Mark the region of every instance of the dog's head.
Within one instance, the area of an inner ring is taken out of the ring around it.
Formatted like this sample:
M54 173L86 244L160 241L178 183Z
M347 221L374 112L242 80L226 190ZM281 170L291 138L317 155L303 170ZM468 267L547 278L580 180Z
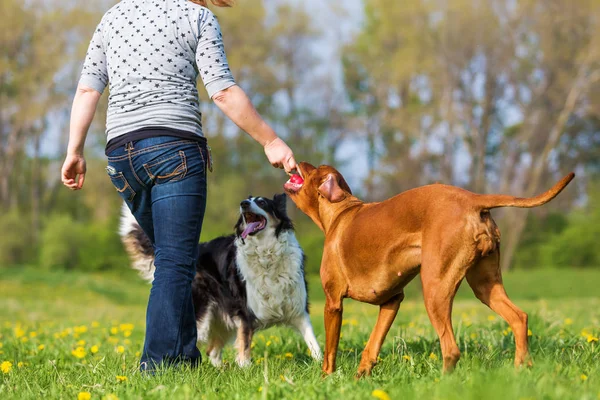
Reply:
M317 168L306 162L302 162L297 166L298 176L293 176L284 184L284 188L294 203L318 225L323 231L323 224L320 212L321 203L332 204L340 203L352 196L352 192L342 175L333 167L326 165L322 165Z
M240 203L240 216L235 227L235 231L237 236L243 239L254 236L258 237L265 233L274 233L276 237L283 231L293 229L293 224L286 211L286 193L277 194L271 199L263 197L254 197L250 196Z

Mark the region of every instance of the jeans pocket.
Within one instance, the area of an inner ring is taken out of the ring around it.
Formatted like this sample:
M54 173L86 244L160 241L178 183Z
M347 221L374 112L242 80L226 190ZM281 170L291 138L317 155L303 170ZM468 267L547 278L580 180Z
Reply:
M116 172L113 167L109 166L106 169L109 176L114 186L121 197L125 200L130 202L134 198L136 193L130 185L126 179L122 172Z
M165 156L155 160L150 163L143 164L144 169L148 174L151 180L158 184L177 181L183 179L187 172L187 165L185 153L184 151L178 151L177 153Z

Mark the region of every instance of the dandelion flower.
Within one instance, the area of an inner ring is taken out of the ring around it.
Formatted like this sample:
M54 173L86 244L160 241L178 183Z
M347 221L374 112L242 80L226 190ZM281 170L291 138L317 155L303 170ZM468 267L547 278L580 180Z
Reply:
M85 340L79 340L77 343L78 346L85 346L86 342Z
M29 337L32 338L36 337L37 336L37 332L33 331L29 333Z
M20 338L21 342L25 343L29 341L28 337L24 336Z
M138 350L135 354L136 357L140 357L141 356L141 352L139 351Z
M496 320L496 316L492 315L490 315L487 317L488 321L494 321Z
M125 349L124 346L120 345L118 347L117 345L116 351L119 353L124 353Z
M587 343L596 342L598 342L599 338L592 335L589 335L587 338Z
M72 350L71 354L75 357L80 359L85 357L86 353L84 348L80 346L73 350Z
M376 389L371 393L372 397L374 397L380 400L391 400L389 395L384 391L380 389Z
M117 382L121 383L124 382L125 382L129 379L125 376L118 376L120 375L116 376L116 378Z
M470 338L472 339L476 339L477 338L477 334L473 332L470 334Z
M91 324L92 328L98 328L100 326L99 322L95 321L94 320Z
M23 362L21 361L17 363L17 367L20 368L24 367L25 366L27 365Z
M285 352L285 357L289 359L293 358L293 354L289 352L287 352L286 354Z
M408 325L409 328L411 328L415 327L415 322L411 321L410 321Z
M571 325L573 324L573 320L570 318L566 318L564 321L565 325Z
M45 345L44 344L41 344L38 346L38 350L41 351L45 349Z
M403 358L405 360L410 361L411 359L412 358L408 355L403 355L402 359Z
M262 392L263 388L261 385L260 388L259 386L257 391L259 392Z
M12 363L8 361L5 361L0 364L0 370L5 374L7 374L11 372L13 364Z
M532 332L531 329L528 329L527 334L527 336L532 336Z
M437 355L432 352L431 354L430 352L429 359L433 360L437 360L438 359Z
M269 340L266 342L266 346L268 347L272 344L271 340Z
M90 400L91 398L91 393L89 392L80 392L79 394L78 392L77 400Z
M130 323L119 324L119 330L123 331L131 331L134 329L134 325Z
M14 333L16 338L20 338L24 336L26 332L18 325L14 328Z
M125 338L130 337L132 332L129 330L125 331L124 332L123 334Z
M588 376L584 374L581 374L580 379L585 382L588 378Z
M117 327L113 327L110 329L110 333L113 335L116 335L118 333L118 329Z
M94 354L98 353L99 349L99 346L98 345L94 345L90 348L90 352L93 354Z

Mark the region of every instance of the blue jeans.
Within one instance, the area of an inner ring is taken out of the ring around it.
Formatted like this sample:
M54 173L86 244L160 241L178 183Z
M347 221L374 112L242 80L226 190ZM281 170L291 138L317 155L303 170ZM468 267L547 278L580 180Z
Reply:
M206 161L208 156L206 146L196 141L167 136L159 136L128 143L109 153L107 171L112 182L153 244L155 252L155 272L147 308L145 341L141 362L141 370L154 370L157 366L184 363L196 366L202 359L196 346L197 336L195 316L191 290L195 271L197 250L206 203Z

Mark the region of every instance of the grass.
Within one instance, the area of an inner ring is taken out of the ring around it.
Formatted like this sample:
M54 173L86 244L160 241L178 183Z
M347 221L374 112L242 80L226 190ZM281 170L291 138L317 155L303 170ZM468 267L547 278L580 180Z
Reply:
M312 361L300 336L288 329L272 329L257 333L254 340L252 368L241 369L233 364L234 354L230 345L225 352L226 367L219 371L204 360L200 369L172 369L149 379L137 373L137 360L143 342L145 306L149 287L127 270L122 275L51 272L30 268L0 268L0 399L75 398L89 393L92 399L170 399L224 398L231 399L263 398L426 399L600 399L600 352L597 338L600 334L600 270L544 270L506 274L505 283L512 300L530 314L530 345L535 367L517 371L513 367L514 344L512 334L502 320L474 299L467 287L461 288L454 309L454 325L462 355L455 374L442 377L439 344L422 305L418 285L413 283L382 349L380 361L371 377L357 381L353 378L365 343L375 322L377 307L346 300L337 371L332 376L322 379L319 364ZM322 292L317 278L310 279L313 324L320 344L324 342Z

